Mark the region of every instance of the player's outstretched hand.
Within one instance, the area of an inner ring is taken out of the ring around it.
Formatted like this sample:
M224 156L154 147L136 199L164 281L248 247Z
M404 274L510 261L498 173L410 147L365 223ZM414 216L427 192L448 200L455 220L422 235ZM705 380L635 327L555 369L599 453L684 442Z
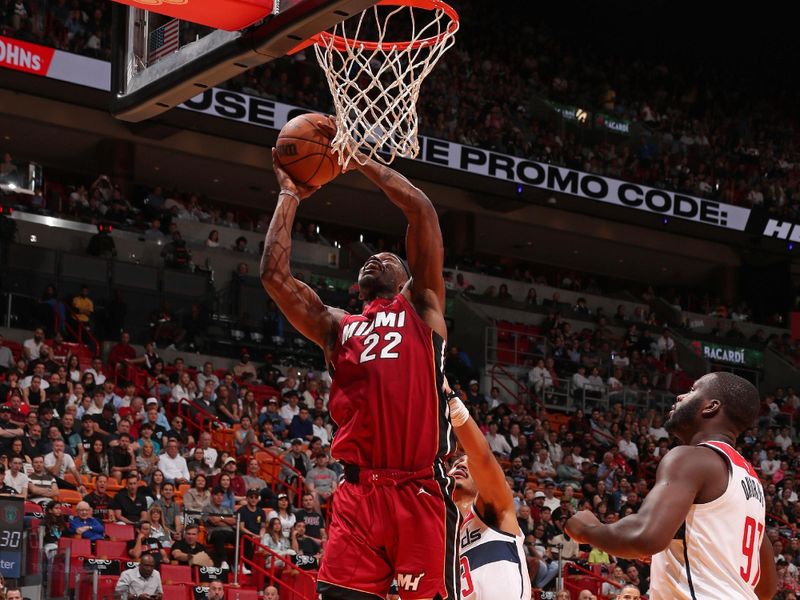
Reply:
M320 189L320 186L311 186L300 184L296 184L292 179L287 172L282 169L277 157L277 152L275 148L272 149L273 163L273 167L281 190L286 190L295 194L302 200L307 198Z
M567 521L565 525L565 531L570 537L579 543L587 543L587 539L586 534L588 530L600 525L601 523L594 513L589 510L583 510L578 512Z
M337 132L337 126L334 117L330 116L323 116L316 121L316 127L330 139L333 140ZM360 152L356 152L346 166L341 172L347 172L356 169L366 162L366 157Z

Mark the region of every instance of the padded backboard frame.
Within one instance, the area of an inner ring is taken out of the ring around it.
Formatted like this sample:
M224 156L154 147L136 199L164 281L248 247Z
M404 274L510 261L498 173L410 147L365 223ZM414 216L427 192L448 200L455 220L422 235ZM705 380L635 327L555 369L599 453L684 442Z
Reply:
M217 30L144 68L131 70L131 62L136 48L147 42L147 32L142 26L147 16L144 10L113 2L112 61L112 90L111 111L114 116L125 121L139 122L163 113L202 92L250 69L285 55L304 40L376 4L378 0L283 0L274 14L246 30L235 32Z

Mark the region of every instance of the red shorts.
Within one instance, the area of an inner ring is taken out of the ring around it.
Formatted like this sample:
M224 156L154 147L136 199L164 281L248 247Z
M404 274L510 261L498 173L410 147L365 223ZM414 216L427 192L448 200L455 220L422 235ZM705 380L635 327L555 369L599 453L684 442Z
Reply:
M343 598L357 600L385 599L393 580L397 581L399 592L403 600L434 598L460 600L460 575L458 563L458 531L460 515L451 498L453 486L451 479L438 480L428 478L408 480L394 485L375 485L367 483L342 483L334 493L328 539L318 579L317 591L327 598Z

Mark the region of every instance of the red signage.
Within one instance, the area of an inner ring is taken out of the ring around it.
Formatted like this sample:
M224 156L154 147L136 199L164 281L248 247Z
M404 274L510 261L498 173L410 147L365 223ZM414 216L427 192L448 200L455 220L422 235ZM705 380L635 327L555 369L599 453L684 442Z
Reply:
M124 4L182 20L230 31L241 30L270 14L273 10L274 0L114 0Z
M46 76L48 72L55 50L50 48L10 38L0 36L0 66L42 76Z

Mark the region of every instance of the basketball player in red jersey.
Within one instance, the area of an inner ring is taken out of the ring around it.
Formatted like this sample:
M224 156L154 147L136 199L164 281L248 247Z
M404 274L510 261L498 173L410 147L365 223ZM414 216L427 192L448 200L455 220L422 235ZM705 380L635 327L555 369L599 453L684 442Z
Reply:
M697 381L689 393L679 396L665 424L666 429L684 444L669 451L658 467L654 489L645 497L639 512L610 525L602 525L591 511L580 511L566 523L566 532L579 543L588 543L618 557L633 558L653 555L649 598L654 600L770 600L775 594L777 577L771 543L765 534L765 503L763 490L756 471L733 447L738 436L753 424L760 407L759 393L751 383L729 372L710 373Z
M267 234L260 274L266 290L295 328L322 348L333 379L328 410L338 426L331 453L345 465L345 482L335 491L327 545L317 584L323 599L384 600L395 578L402 600L459 598L458 551L458 511L451 498L454 485L441 459L453 450L455 439L448 418L448 405L442 389L446 328L444 318L443 243L436 212L426 195L394 170L370 160L356 168L385 193L391 202L402 210L408 222L406 246L410 274L399 257L385 252L370 257L359 271L358 287L366 305L359 316L324 305L314 291L291 275L289 265L292 225L299 203L316 190L296 185L275 161L274 166L282 192ZM333 122L320 121L320 129L330 135Z

